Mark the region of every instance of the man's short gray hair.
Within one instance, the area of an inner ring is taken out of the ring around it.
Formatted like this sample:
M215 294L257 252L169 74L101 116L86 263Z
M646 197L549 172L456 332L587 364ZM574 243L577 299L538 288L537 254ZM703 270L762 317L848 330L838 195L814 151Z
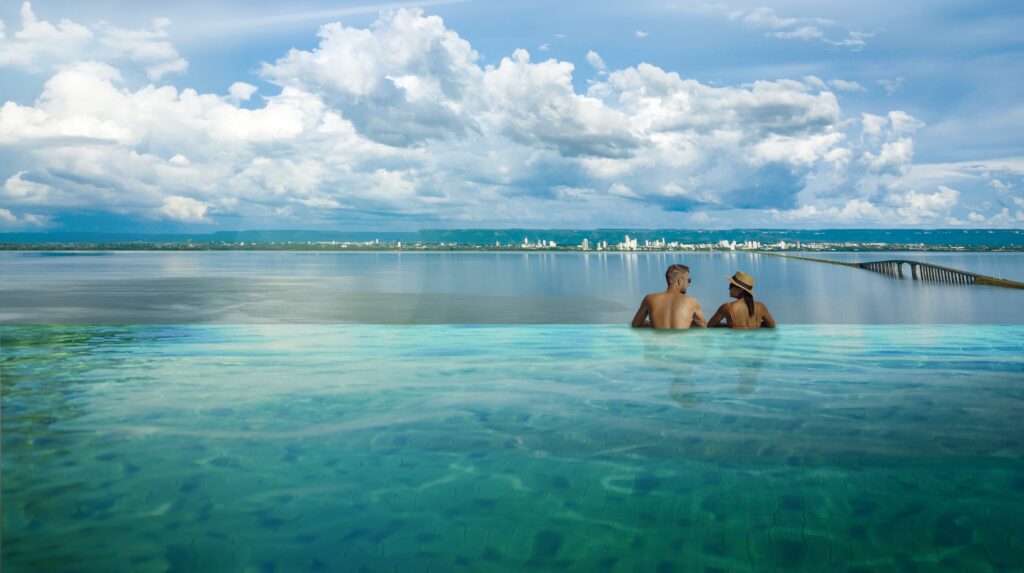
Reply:
M689 274L689 267L681 264L672 264L667 269L665 273L666 282L670 284L677 281L683 277Z

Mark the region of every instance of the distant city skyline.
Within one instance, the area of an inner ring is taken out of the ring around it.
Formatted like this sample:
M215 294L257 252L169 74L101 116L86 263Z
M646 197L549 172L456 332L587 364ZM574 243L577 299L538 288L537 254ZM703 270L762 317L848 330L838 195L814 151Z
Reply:
M1024 5L941 1L913 7L902 3L688 2L499 3L467 0L374 3L302 1L288 6L263 0L174 3L56 0L3 3L0 16L0 231L208 232L247 229L325 229L409 231L425 228L1024 228L1024 106L1020 30L1024 28Z

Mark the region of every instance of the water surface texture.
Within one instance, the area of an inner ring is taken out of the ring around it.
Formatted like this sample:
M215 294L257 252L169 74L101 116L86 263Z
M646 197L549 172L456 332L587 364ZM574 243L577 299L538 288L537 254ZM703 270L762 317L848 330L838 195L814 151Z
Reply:
M664 269L673 262L691 266L693 278L691 293L701 300L708 316L728 298L726 277L740 269L756 277L756 293L781 323L864 324L907 323L1024 323L1024 290L900 280L864 270L748 253L559 253L231 252L117 252L49 253L0 251L0 323L328 323L447 324L628 323L645 293L664 289ZM922 260L1024 282L1024 253L913 253L856 253L825 255L860 261L900 258Z
M491 326L251 325L7 326L2 327L3 562L5 571L776 571L1021 571L1024 563L1024 326L786 326L774 332L699 331L675 334L595 325Z

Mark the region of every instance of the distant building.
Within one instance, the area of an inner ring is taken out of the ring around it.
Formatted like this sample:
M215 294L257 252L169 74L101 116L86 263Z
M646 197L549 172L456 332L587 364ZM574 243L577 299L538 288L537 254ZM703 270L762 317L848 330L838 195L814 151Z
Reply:
M589 240L586 238L584 238L581 243L580 246L580 250L585 251L589 251L590 249Z

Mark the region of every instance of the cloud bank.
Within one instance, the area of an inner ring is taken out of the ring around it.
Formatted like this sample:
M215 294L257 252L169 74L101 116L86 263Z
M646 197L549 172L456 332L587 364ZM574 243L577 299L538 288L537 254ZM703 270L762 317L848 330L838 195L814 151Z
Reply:
M574 87L575 64L554 59L535 60L525 49L485 66L471 44L438 18L413 9L388 10L366 29L331 23L320 28L318 45L310 50L293 49L258 69L264 88L239 80L223 95L155 83L166 73L184 70L184 61L165 39L166 22L156 21L152 30L130 32L111 27L39 22L25 4L21 31L0 38L0 66L53 71L34 104L6 102L0 108L0 152L18 167L0 188L1 226L47 225L69 212L103 212L135 220L211 225L242 221L244 226L441 225L470 226L873 226L958 224L953 211L964 208L960 190L913 173L914 134L924 124L901 110L847 117L830 85L818 79L761 81L730 87L708 85L647 63L613 70L592 50L584 58L599 73L582 93ZM142 63L153 83L132 86L121 67ZM1008 214L976 212L987 224L1011 224L1020 207L1007 204ZM864 89L857 83L832 80L835 90Z

